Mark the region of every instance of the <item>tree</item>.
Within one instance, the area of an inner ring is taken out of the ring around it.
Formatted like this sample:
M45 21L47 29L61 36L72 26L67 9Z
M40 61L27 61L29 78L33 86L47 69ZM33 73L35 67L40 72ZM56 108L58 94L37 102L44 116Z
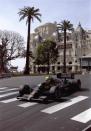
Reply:
M40 44L39 45L36 52L35 63L39 65L40 64L44 65L47 64L48 68L48 75L49 73L50 64L52 64L56 62L58 57L58 48L55 42L51 40L46 40Z
M21 9L20 9L19 13L18 13L20 17L20 21L26 18L27 19L26 22L28 25L27 38L27 43L26 56L26 62L24 74L27 74L28 76L29 72L29 59L30 45L30 29L31 23L34 19L35 18L39 21L41 22L40 18L41 14L39 13L39 9L35 9L34 7L25 7Z
M11 31L0 31L0 68L2 69L0 69L2 72L6 72L7 70L7 66L11 60L15 60L16 58L23 57L22 55L25 49L24 46L24 41L23 37L19 34Z
M63 68L63 72L66 73L66 40L67 36L66 33L67 35L67 30L72 31L73 29L73 24L69 23L71 22L67 20L65 20L60 23L62 24L59 24L59 28L64 32L64 56L63 54L64 57L63 66L64 64Z

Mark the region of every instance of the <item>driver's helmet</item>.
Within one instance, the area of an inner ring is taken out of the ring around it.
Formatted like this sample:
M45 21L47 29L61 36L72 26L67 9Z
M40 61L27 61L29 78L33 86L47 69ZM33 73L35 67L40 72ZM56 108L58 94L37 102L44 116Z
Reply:
M46 84L47 83L53 84L55 80L53 80L55 79L50 76L46 76L48 77L45 77Z
M45 79L46 82L49 78L50 80L50 76L46 76Z

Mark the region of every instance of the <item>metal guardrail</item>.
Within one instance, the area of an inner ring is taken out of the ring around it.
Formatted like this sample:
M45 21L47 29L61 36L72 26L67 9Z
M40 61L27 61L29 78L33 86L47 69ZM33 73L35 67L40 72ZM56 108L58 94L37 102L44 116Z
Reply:
M0 79L3 78L7 78L12 77L12 74L10 73L4 73L0 74Z
M57 78L64 79L74 79L74 74L72 73L57 73Z

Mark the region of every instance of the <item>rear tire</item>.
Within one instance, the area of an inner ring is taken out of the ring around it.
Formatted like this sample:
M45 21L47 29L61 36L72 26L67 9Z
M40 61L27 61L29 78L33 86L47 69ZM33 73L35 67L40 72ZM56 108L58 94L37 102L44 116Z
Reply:
M55 89L54 98L56 99L60 99L61 97L61 92L59 88L58 87Z
M79 79L78 78L77 83L78 90L81 90L81 80Z

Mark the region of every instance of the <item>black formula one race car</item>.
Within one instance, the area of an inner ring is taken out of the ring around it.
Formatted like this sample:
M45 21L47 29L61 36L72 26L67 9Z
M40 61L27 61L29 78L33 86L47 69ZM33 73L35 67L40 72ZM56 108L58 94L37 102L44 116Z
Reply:
M33 90L29 85L25 85L21 87L20 87L19 91L19 95L17 97L18 99L23 100L29 100L27 101L36 100L49 100L49 99L53 100L57 100L61 98L62 97L66 96L75 92L81 90L81 82L78 78L78 80L72 80L74 79L74 75L72 74L63 74L59 73L56 78L52 77L50 77L50 76L46 78L45 82L42 83L37 85Z

